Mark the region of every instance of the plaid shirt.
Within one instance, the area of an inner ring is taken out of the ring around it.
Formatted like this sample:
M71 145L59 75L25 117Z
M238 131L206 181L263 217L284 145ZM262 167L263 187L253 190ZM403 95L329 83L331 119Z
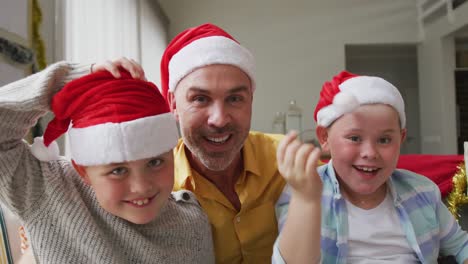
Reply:
M407 239L421 263L437 263L438 255L454 255L459 264L468 258L468 234L462 230L441 200L440 192L437 186L427 178L409 171L396 169L388 181L388 185L403 229L406 234ZM340 192L339 184L332 166L332 160L329 163L318 168L318 172L322 179L323 183L322 210L322 226L321 251L322 263L346 263L349 248L347 243L348 233L348 223L346 203ZM285 223L290 195L290 191L287 187L277 203L277 214L280 231ZM275 242L272 263L285 263L280 254L278 243L280 237Z

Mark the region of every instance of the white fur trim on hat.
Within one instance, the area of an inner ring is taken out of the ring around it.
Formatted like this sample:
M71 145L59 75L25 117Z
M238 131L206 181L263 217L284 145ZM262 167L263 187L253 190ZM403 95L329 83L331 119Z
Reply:
M366 104L374 104L378 103L387 104L393 107L398 112L400 120L401 127L405 129L406 123L406 119L403 99L397 88L387 81L379 77L363 76L359 76L348 79L339 85L340 92L335 95L333 103L320 109L317 113L317 125L327 127L343 114L351 112L358 106Z
M58 144L54 141L53 141L46 147L43 140L43 137L35 137L34 140L33 144L31 146L31 153L38 159L42 161L47 161L58 160L59 158L59 149Z
M251 85L253 90L255 89L255 63L253 55L244 47L240 45L236 42L229 38L221 36L212 36L196 40L184 47L172 57L169 63L169 82L168 86L170 92L174 92L175 88L181 79L198 68L209 65L218 64L226 64L236 66L238 67L248 75L251 81Z
M161 115L147 117L120 123L107 123L81 128L72 128L68 131L70 140L71 158L78 164L87 166L94 165L99 165L137 160L154 157L169 151L176 146L179 137L175 119L172 113L159 114Z

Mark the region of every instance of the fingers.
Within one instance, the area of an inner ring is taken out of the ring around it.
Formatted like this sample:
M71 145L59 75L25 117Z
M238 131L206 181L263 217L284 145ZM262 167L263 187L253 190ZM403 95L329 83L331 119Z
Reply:
M297 138L297 132L293 131L289 133L281 140L281 141L278 146L277 151L277 159L278 163L283 163L284 158L286 150L288 146L291 142Z
M317 167L319 159L320 159L321 153L321 149L318 147L314 147L310 154L311 155L308 155L306 167L308 168L314 166L312 167Z
M317 174L317 178L318 176L317 169L319 158L320 160L321 153L321 149L317 147L315 147L309 154L307 157L307 160L305 166L306 175Z
M129 72L133 78L138 79L143 79L144 77L144 73L141 67L136 61L132 59L128 59L124 57L121 58L115 61L116 65L117 64Z
M308 171L307 170L308 166L306 166L311 158L312 155L310 155L313 151L315 149L313 145L311 144L302 144L298 150L297 151L296 155L295 164L296 170L303 171L308 175L307 173Z
M314 201L320 201L322 190L322 183L317 171L317 167L321 152L320 148L316 147L312 144L304 143L297 139L297 133L290 133L278 144L277 154L278 170L291 187L292 188L293 196L301 200L309 202Z
M119 73L118 65L115 64L110 61L108 61L105 63L106 69L107 71L111 72L112 75L116 78L120 78L121 76L120 71Z
M297 133L293 132L287 134L285 138L279 143L277 151L277 156L278 168L283 176L287 179L293 177L297 180L303 180L304 175L310 175L317 166L321 151L320 149L311 144L306 144L297 140Z
M96 64L91 67L91 72L100 71L107 71L111 73L115 78L120 78L121 76L119 71L119 67L121 67L130 73L132 77L136 79L147 80L143 69L137 61L123 57L113 61L106 60L105 62Z
M316 169L321 153L320 148L316 147L312 144L303 143L297 139L297 133L293 132L288 134L278 145L277 154L278 169L284 178L289 182L293 184L300 184L311 181L310 177L316 175Z
M95 64L91 69L92 72L103 71L107 71L111 73L115 78L120 78L120 73L118 69L118 65L117 65L112 62L108 60L107 61L100 63Z
M136 61L132 59L129 60L131 61L135 71L136 71L140 79L147 81L145 80L147 80L145 74L144 70L143 69L140 64ZM135 76L134 78L136 78Z

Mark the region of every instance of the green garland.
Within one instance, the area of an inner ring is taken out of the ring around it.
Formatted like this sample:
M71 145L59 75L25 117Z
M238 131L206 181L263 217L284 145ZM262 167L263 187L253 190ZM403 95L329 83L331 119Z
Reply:
M45 47L44 42L40 34L40 27L42 20L42 13L41 9L37 0L32 0L32 47L36 55L36 59L37 69L33 69L33 72L44 69L47 65L45 57Z

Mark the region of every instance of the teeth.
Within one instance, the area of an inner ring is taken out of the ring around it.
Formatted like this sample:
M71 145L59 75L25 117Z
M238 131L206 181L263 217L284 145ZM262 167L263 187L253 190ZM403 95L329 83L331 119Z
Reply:
M357 167L358 169L368 172L372 172L377 170L377 168L373 168L363 167Z
M218 143L222 143L226 141L229 137L229 135L227 135L225 136L220 138L218 137L207 137L208 140Z
M148 204L149 200L150 199L146 198L142 200L133 200L132 203L136 205L142 206L143 205Z

